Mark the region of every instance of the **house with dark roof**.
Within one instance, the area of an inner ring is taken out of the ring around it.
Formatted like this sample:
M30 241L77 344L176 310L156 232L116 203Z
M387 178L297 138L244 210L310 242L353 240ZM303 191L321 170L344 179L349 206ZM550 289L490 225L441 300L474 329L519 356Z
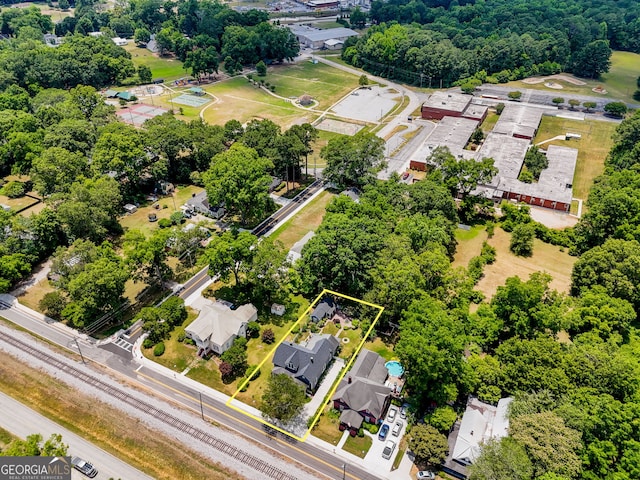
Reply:
M318 387L321 377L333 360L339 347L339 341L334 337L327 334L318 335L313 334L305 345L295 344L291 342L284 342L279 345L274 354L272 375L283 374L288 375L305 387L308 394L313 394Z
M317 323L326 318L331 318L335 312L337 308L337 306L333 299L327 296L321 299L321 300L311 313L310 317L312 321Z
M340 417L341 429L349 429L352 435L356 433L364 421L375 424L382 423L391 400L391 388L385 385L388 375L384 359L376 353L366 349L362 349L352 368L343 379L336 390L332 398L334 407L342 412Z

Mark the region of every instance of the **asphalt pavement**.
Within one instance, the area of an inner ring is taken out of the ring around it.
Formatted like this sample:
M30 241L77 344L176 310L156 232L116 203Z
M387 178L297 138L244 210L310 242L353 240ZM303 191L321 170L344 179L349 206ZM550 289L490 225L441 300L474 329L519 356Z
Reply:
M112 478L117 478L129 480L151 480L152 478L70 431L3 393L0 391L0 411L12 413L0 415L0 427L23 439L29 435L37 433L42 435L43 440L47 440L52 434L61 434L63 443L68 444L68 456L77 456L94 465L98 472L95 480L106 480ZM72 480L87 479L79 472L73 469L72 474Z

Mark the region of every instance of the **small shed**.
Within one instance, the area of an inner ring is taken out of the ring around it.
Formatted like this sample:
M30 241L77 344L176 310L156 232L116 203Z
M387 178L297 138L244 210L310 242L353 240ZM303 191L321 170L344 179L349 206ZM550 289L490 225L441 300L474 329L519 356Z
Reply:
M109 90L106 90L105 95L107 98L115 98L117 97L119 92L111 89L107 89Z
M201 96L205 94L204 90L200 87L192 87L187 90L191 93L198 96Z
M276 316L281 316L285 314L286 309L284 305L274 303L274 304L271 305L271 314L278 315Z
M137 206L133 204L127 204L123 207L127 214L131 214L136 212L137 210Z

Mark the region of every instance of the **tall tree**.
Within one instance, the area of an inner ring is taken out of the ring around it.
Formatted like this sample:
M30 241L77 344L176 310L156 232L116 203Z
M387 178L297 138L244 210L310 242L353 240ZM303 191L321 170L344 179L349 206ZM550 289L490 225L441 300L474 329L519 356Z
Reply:
M212 240L207 247L205 254L209 262L209 267L211 271L219 274L223 281L228 281L229 275L233 273L236 286L241 284L240 272L246 268L251 262L254 255L254 247L258 238L246 231L238 233L227 231L219 237Z
M480 456L475 460L470 468L469 480L531 480L533 477L533 468L525 449L519 444L509 437L505 437L500 439L492 439L482 445Z
M274 419L287 423L301 413L307 399L303 388L298 384L289 376L285 374L272 375L269 379L267 387L262 397L261 411L268 418Z
M323 177L330 182L334 183L340 189L351 187L361 188L365 185L371 183L375 178L376 173L384 166L384 141L380 138L371 133L360 133L352 137L342 136L331 139L321 152L321 157L328 163L323 172Z
M209 200L213 205L225 204L226 210L232 214L239 215L242 225L246 225L249 220L257 220L267 213L273 204L268 194L268 188L271 182L271 177L268 173L273 167L273 163L267 159L259 157L255 150L235 143L228 151L218 154L213 158L211 167L203 176L205 186Z

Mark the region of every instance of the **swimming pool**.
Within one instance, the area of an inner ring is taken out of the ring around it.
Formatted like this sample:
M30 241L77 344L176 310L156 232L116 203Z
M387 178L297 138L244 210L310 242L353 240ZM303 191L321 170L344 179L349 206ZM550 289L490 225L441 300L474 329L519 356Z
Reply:
M401 377L404 372L404 370L401 364L397 361L389 361L385 363L385 367L386 367L389 373L389 375L396 377Z

